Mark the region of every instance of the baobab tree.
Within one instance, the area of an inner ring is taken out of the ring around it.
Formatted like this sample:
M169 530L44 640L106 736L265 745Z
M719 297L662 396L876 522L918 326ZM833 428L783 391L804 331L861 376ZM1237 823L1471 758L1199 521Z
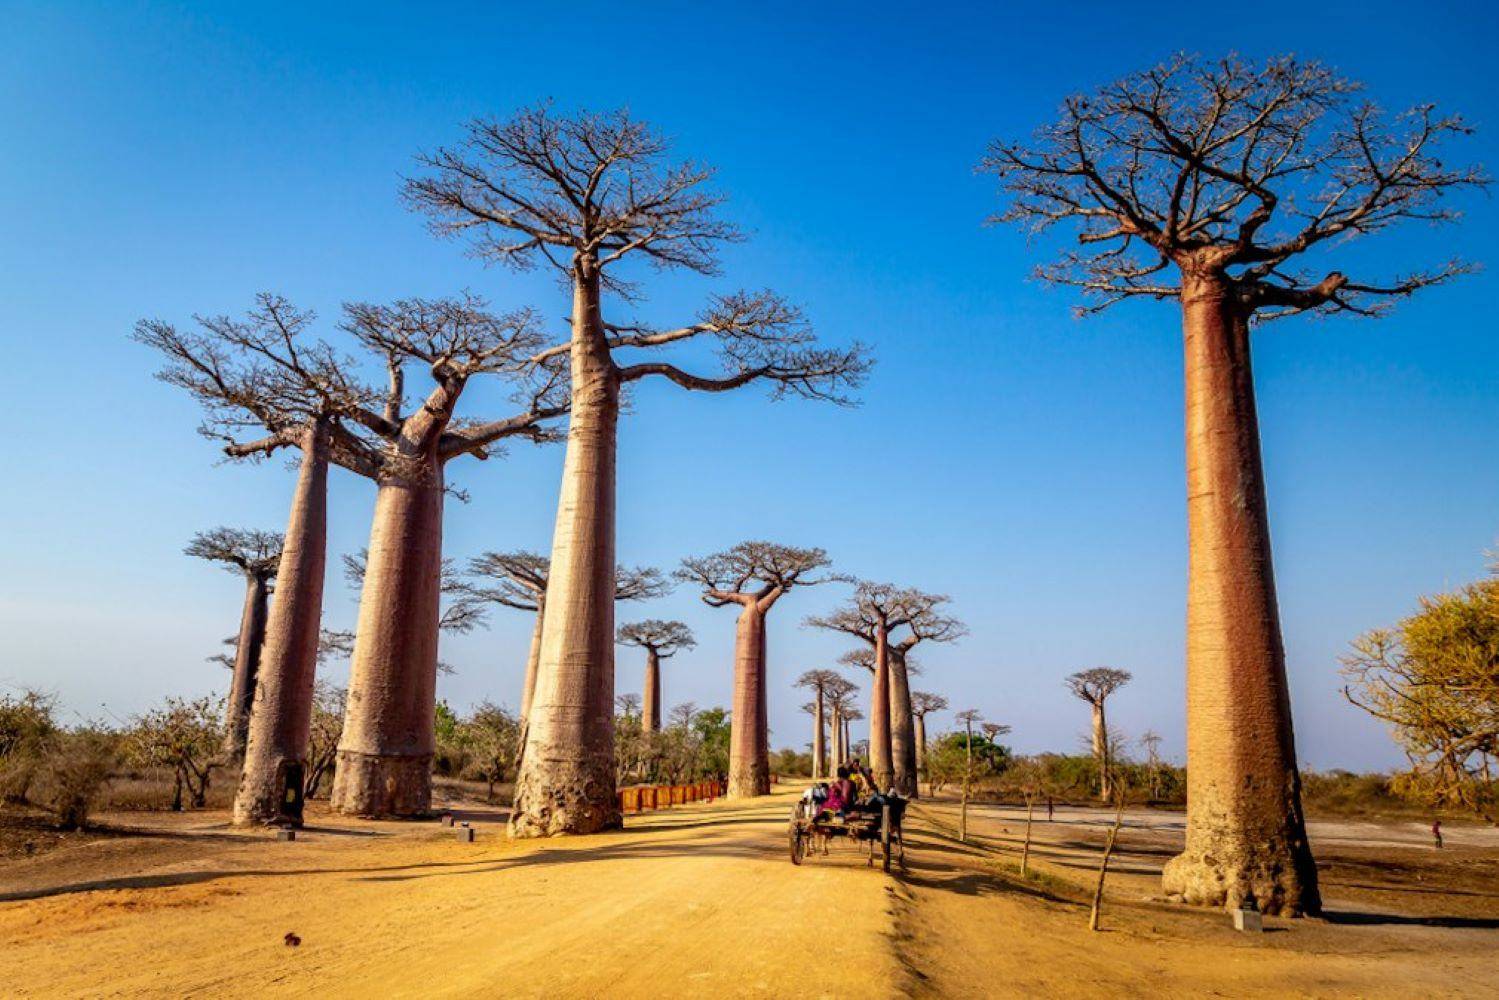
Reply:
M824 695L829 711L829 743L826 773L830 777L836 774L837 768L847 761L849 754L848 727L849 713L856 712L854 697L857 691L856 685L841 676L836 676L825 685Z
M828 712L828 698L831 687L839 683L848 683L835 672L830 670L812 670L803 673L796 682L796 686L809 689L814 692L813 711L814 730L811 748L814 780L825 776L828 751L826 739Z
M534 625L523 684L520 717L521 731L524 735L534 693L539 663L550 563L547 557L530 551L494 552L490 551L472 559L469 564L469 575L475 580L469 584L470 593L478 600L518 610L534 612ZM672 591L672 584L658 569L650 567L616 567L615 601L656 599Z
M768 707L766 685L766 614L785 594L796 587L821 584L846 578L831 574L813 575L831 564L821 548L800 548L762 541L748 541L707 557L684 560L676 576L703 587L702 601L713 607L736 606L740 609L736 630L734 685L731 707L731 752L726 797L737 798L770 794Z
M234 823L301 822L301 790L305 775L326 561L326 498L329 461L345 462L358 442L351 427L372 393L350 375L352 363L323 341L308 341L307 330L316 317L277 296L262 293L246 317L197 316L198 331L184 331L162 320L143 320L135 326L134 339L162 353L167 361L156 377L189 392L206 410L200 433L221 443L230 459L257 460L288 448L300 451L299 469L276 575L276 597L268 614L239 789L234 806Z
M917 795L915 727L910 697L908 658L911 650L922 641L954 641L966 632L961 623L940 613L949 598L916 590L866 582L859 585L851 602L829 615L809 618L806 624L837 631L862 639L870 649L867 660L855 653L843 661L866 667L873 675L870 718L871 769L881 789L894 786L901 795ZM897 639L891 634L905 627L906 636Z
M620 626L616 639L619 644L635 646L645 650L647 659L643 687L642 732L656 733L662 728L661 662L682 650L694 648L697 644L690 629L684 622L673 620L650 619Z
M368 407L353 412L363 432L347 466L377 483L377 491L348 688L348 699L332 791L332 806L337 812L366 816L413 816L425 813L430 803L442 569L442 528L447 464L463 455L487 460L504 441L521 438L541 443L557 439L547 422L567 412L560 365L539 366L531 360L543 345L533 317L525 310L497 316L481 298L466 294L455 298L398 300L394 305L346 304L344 329L369 351L385 360L389 383L380 412ZM494 375L511 382L516 413L486 423L457 417L459 401L472 379ZM416 365L427 373L431 384L424 397L411 406L406 385L407 370Z
M1471 268L1458 260L1387 281L1359 280L1326 267L1333 248L1350 239L1381 233L1406 220L1443 224L1459 217L1447 196L1487 182L1480 168L1447 166L1440 147L1470 132L1464 121L1425 104L1393 119L1357 97L1358 87L1317 63L1284 56L1256 65L1233 57L1213 62L1184 56L1065 102L1062 117L1028 143L994 142L982 167L1000 177L1009 204L994 218L1039 231L1070 224L1081 246L1039 272L1044 280L1082 289L1089 314L1136 296L1179 300L1184 333L1189 561L1187 645L1188 727L1188 828L1186 851L1166 867L1164 886L1194 903L1234 905L1249 894L1270 913L1315 913L1320 905L1315 869L1306 838L1275 589L1250 355L1251 322L1305 313L1377 316L1398 300L1460 276Z
M943 696L929 692L913 691L911 695L912 710L915 726L915 740L918 775L924 774L927 766L926 716L932 713L946 710L949 705L948 700Z
M281 554L282 534L275 532L220 527L194 535L184 550L187 555L222 564L224 568L243 577L246 588L239 629L236 635L230 689L225 708L223 753L231 766L237 767L243 759L260 658L265 635L271 586Z
M551 559L550 607L544 618L541 662L511 820L511 832L519 836L590 832L621 823L614 790L612 715L614 664L615 468L621 392L634 382L657 377L689 390L720 392L759 382L784 395L844 403L869 366L862 348L820 349L800 311L770 291L715 296L695 320L678 328L655 329L605 318L606 293L630 301L640 293L619 270L633 262L705 274L715 273L718 248L740 234L715 213L723 198L706 189L712 171L689 163L671 164L665 139L623 111L563 117L544 104L503 120L475 120L463 144L422 157L427 173L407 181L406 196L411 205L429 216L436 234L466 238L480 257L522 268L545 262L572 287L571 335L550 356L568 358L573 403ZM667 361L628 358L636 351L690 342L711 341L722 364L714 375L694 373Z
M1065 679L1065 684L1074 695L1089 704L1091 711L1090 745L1099 771L1099 798L1104 801L1111 800L1111 787L1112 743L1106 720L1105 705L1107 698L1133 678L1128 671L1104 667L1098 667L1074 673Z

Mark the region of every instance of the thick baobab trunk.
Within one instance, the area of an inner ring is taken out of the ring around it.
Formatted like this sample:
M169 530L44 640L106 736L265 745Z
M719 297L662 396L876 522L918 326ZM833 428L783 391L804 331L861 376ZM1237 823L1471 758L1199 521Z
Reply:
M1186 850L1167 864L1162 880L1166 891L1198 904L1236 906L1251 893L1262 911L1274 914L1316 914L1320 909L1316 872L1306 836L1275 590L1250 359L1248 318L1222 279L1184 272L1182 295L1184 317L1189 548L1189 584L1187 621L1188 805Z
M1112 795L1111 764L1103 701L1092 702L1091 738L1092 750L1099 772L1099 796L1101 800L1108 801Z
M914 719L915 748L916 752L918 777L926 775L927 767L927 742L924 715L916 715Z
M845 764L852 756L853 746L851 734L851 720L846 718L843 721L843 733L842 760Z
M730 753L727 798L742 798L769 794L770 782L765 683L765 615L756 602L752 600L745 603L737 622L734 683L732 703Z
M540 660L510 824L511 836L524 837L593 832L622 825L616 797L613 731L614 689L615 482L619 381L605 341L599 306L599 279L596 263L575 265L574 329L571 347L571 417L554 537Z
M232 767L243 761L255 691L258 668L263 648L267 623L269 586L265 576L252 573L246 575L246 593L238 637L230 690L226 707L224 753Z
M871 694L869 728L870 735L869 764L878 791L883 792L894 783L894 770L892 754L890 698L890 660L887 630L882 626L876 629L875 658L875 670Z
M660 656L655 648L646 648L647 658L643 685L642 728L645 733L659 732L661 728L661 695Z
M306 771L326 558L326 514L329 441L327 427L315 423L303 433L301 466L277 571L277 595L269 613L255 691L241 780L234 805L233 818L236 825L263 823L301 824L301 789Z
M523 732L528 721L534 696L540 661L545 608L545 595L538 595L536 613L524 680L521 704L520 721Z
M917 796L917 759L913 717L908 674L904 653L891 648L888 652L890 664L889 690L890 694L890 732L894 787L900 795L913 798Z
M812 777L814 781L821 779L825 775L823 766L825 754L824 729L825 723L824 700L822 687L817 687L815 695L814 730L811 750L812 764Z
M423 815L431 804L431 763L435 748L435 700L442 551L443 479L440 460L431 452L397 475L381 479L377 495L348 689L344 726L338 750L331 801L336 812L373 817L407 817Z
M843 745L843 723L840 710L835 703L832 710L829 731L829 746L826 772L829 778L835 777L837 768L843 764L845 760Z

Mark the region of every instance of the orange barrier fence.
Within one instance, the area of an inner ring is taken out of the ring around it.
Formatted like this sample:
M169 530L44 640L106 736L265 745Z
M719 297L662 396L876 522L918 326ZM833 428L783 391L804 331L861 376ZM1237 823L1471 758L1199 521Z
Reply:
M655 785L627 787L617 790L619 805L622 813L634 813L702 801L710 801L724 794L724 783L717 781L706 781L687 785Z

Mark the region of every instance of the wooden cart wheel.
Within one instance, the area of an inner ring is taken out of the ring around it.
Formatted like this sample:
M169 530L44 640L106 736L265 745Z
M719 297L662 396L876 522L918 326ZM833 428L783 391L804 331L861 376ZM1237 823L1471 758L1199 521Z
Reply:
M789 836L790 857L793 865L800 865L806 853L806 838L797 824L793 822L790 827Z

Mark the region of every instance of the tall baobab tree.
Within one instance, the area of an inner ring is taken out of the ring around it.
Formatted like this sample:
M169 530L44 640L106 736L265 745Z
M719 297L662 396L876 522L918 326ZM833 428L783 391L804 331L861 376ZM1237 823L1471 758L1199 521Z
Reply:
M227 457L255 461L287 448L300 451L299 469L276 575L276 597L268 613L241 779L234 807L234 823L301 822L301 789L306 771L326 559L326 498L329 461L345 463L358 442L350 428L372 394L349 374L353 364L323 341L309 341L306 333L315 316L272 294L261 294L246 317L198 316L196 331L185 331L161 320L143 320L135 326L134 339L162 353L167 360L157 377L190 393L204 407L206 418L199 432L222 443Z
M850 699L841 714L842 724L843 761L846 762L856 754L856 745L852 737L852 724L866 719L864 714ZM867 752L869 744L867 740L862 741Z
M423 815L430 803L442 570L442 524L448 462L465 455L487 460L505 440L521 438L543 443L557 438L547 423L567 412L561 368L538 366L530 359L543 347L532 316L523 310L504 315L490 313L484 300L467 294L456 298L400 300L392 305L347 304L344 329L372 353L385 359L389 380L382 410L362 409L354 412L364 432L349 467L378 484L349 681L345 717L332 790L332 806L338 812L369 817ZM513 383L514 414L484 423L457 416L460 399L472 379L495 375ZM424 369L431 383L424 397L412 405L405 380L411 367Z
M1315 868L1306 839L1272 562L1250 355L1251 322L1304 313L1378 315L1394 302L1469 271L1459 260L1387 281L1359 280L1327 267L1335 248L1348 239L1380 233L1404 221L1451 222L1459 216L1448 195L1487 182L1481 168L1448 166L1440 154L1444 142L1470 133L1464 121L1426 104L1393 119L1357 97L1359 88L1318 63L1282 56L1257 65L1233 57L1213 62L1184 57L1066 101L1061 118L1028 143L995 142L983 162L1010 197L997 219L1041 231L1070 224L1082 247L1041 270L1042 279L1082 289L1092 314L1134 295L1179 300L1184 334L1189 562L1187 642L1188 730L1188 827L1186 851L1165 869L1164 887L1194 903L1235 905L1251 893L1266 913L1316 913L1320 907Z
M671 164L665 139L624 112L560 116L544 104L503 120L474 120L464 143L421 158L427 175L407 181L406 196L412 206L428 215L437 234L467 238L480 257L522 268L545 262L572 287L571 336L553 351L568 358L573 402L552 553L549 613L544 616L541 664L511 821L512 834L523 836L589 832L621 823L614 790L612 719L616 435L623 389L653 376L689 390L719 392L762 381L776 394L846 403L845 391L860 384L868 363L861 348L820 349L800 311L769 291L716 296L694 321L672 330L605 319L606 293L630 300L639 292L619 271L632 262L713 275L720 245L740 238L736 228L716 216L722 198L706 188L712 172L691 163ZM722 368L712 375L693 373L665 360L628 358L634 351L707 340L716 347Z
M826 738L830 688L840 682L846 683L836 672L829 670L811 670L803 673L796 682L796 686L812 690L814 694L814 731L811 749L813 762L813 776L814 780L824 777L828 752Z
M959 840L967 844L967 816L973 776L972 753L973 728L975 723L982 723L982 715L977 709L969 709L956 713L955 720L964 726L965 734L965 759L960 810Z
M1104 667L1097 667L1075 673L1065 679L1066 685L1075 696L1089 704L1091 708L1090 744L1099 772L1099 799L1106 802L1111 799L1112 742L1106 721L1105 702L1114 692L1133 678L1128 671Z
M473 558L469 564L469 575L474 579L469 588L472 595L479 600L519 610L534 612L534 625L522 690L520 721L523 743L538 671L550 564L548 557L529 551L491 552ZM650 567L616 567L615 601L655 599L664 596L672 590L672 584L658 569Z
M239 630L236 637L230 690L225 709L225 737L223 751L231 765L237 767L243 760L258 668L265 635L271 586L281 554L282 534L275 532L220 527L194 535L184 551L187 555L222 564L224 568L244 577L246 589Z
M949 705L948 700L942 695L927 692L915 691L911 693L912 713L915 724L915 740L918 774L925 774L927 763L926 715L946 710Z
M792 588L844 579L834 574L812 575L831 564L821 548L800 548L761 541L745 541L726 551L701 558L684 560L677 577L703 587L702 601L713 607L736 605L740 610L736 628L734 687L731 708L731 747L727 797L736 798L770 794L768 709L766 683L766 614Z
M647 658L643 688L642 731L646 733L657 733L662 728L661 662L682 650L695 648L696 641L689 627L681 621L649 619L619 627L617 643L644 648Z
M850 602L830 615L808 618L807 625L843 632L863 640L869 648L867 655L849 654L843 662L866 667L873 675L870 719L871 769L880 788L893 786L904 796L917 795L915 727L910 698L908 654L921 641L952 641L966 633L961 623L940 613L948 597L885 584L861 583ZM901 638L894 635L902 628L909 631Z
M465 634L486 623L487 610L468 585L468 581L458 572L452 559L444 557L441 562L439 593L441 600L438 624L438 634ZM320 661L331 656L352 657L355 647L355 632L334 631L324 629L320 641ZM355 593L362 596L369 560L367 547L356 554L345 554L342 558L345 579ZM451 667L439 660L436 667L439 674L450 674L454 672Z
M836 675L825 685L824 697L829 710L829 743L826 773L829 777L834 776L838 767L847 761L849 755L848 734L848 713L855 711L854 698L857 691L856 685L841 676Z

